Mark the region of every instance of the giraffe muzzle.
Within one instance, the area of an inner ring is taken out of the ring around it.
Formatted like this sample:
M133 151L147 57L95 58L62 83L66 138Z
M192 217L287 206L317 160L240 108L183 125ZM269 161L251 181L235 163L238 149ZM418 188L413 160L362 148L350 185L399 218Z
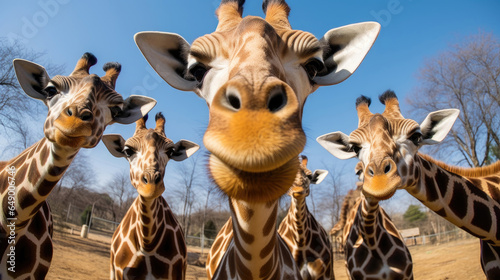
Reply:
M305 146L306 138L301 125L300 110L298 101L292 89L281 81L276 79L263 85L262 91L254 92L244 86L238 85L234 80L222 88L214 98L210 108L210 120L204 138L204 144L208 150L226 164L246 172L269 172L282 166L292 159L298 156Z
M86 137L92 136L92 126L94 117L92 113L88 108L80 109L75 106L66 107L54 123L55 128L59 130L63 135L69 138Z
M380 200L384 200L389 198L393 196L397 189L397 188L401 186L401 179L397 171L397 167L394 161L390 158L384 158L382 161L378 162L373 161L368 164L364 170L363 191L366 195Z

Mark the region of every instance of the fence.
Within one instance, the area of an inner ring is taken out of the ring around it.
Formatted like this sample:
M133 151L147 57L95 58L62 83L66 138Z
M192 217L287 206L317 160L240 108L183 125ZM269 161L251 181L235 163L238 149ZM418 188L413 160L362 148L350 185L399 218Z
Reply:
M105 219L104 219L97 217L91 217L89 231L93 231L93 232L97 231L102 234L112 236L116 229L119 224L120 223L112 221Z
M473 236L466 232L458 228L453 230L429 235L423 235L408 237L404 238L406 246L419 245L438 244L445 243L457 240L461 240L470 238L474 238Z
M442 244L454 241L475 238L477 238L460 229L457 228L452 230L429 235L424 235L412 236L404 237L405 243L408 246L433 245ZM338 239L334 238L332 242L334 257L335 260L341 260L345 259L343 246Z
M205 237L193 236L186 236L186 244L189 246L196 247L200 247L200 253L208 253L215 239L210 239Z

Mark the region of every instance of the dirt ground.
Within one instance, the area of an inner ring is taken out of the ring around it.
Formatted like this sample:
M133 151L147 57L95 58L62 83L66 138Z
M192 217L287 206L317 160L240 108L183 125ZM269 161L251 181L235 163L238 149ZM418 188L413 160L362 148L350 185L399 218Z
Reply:
M479 242L475 239L468 239L460 242L456 241L439 245L414 246L410 247L414 264L414 278L429 280L481 280L485 279L480 266L479 255ZM109 241L89 239L83 239L76 235L56 233L54 237L55 248L52 264L46 279L64 280L69 279L77 280L82 279L109 279ZM186 280L207 280L205 269L201 267L189 265ZM336 260L334 266L336 280L342 280L347 279L343 260Z

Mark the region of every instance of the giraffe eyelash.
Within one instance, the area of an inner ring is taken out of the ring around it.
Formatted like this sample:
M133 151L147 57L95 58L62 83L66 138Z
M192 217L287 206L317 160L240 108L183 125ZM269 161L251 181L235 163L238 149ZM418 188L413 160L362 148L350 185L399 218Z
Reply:
M351 144L349 151L354 152L357 154L355 155L359 155L360 152L362 148L359 145L355 144Z
M50 99L59 93L59 92L55 86L54 85L50 85L43 89L43 92L47 95L47 99Z
M420 132L416 132L412 134L408 137L408 140L412 141L415 146L419 146L422 141L423 137L422 139L422 134Z
M123 150L123 153L128 157L129 157L133 156L136 152L135 150L130 147L126 146L125 146Z

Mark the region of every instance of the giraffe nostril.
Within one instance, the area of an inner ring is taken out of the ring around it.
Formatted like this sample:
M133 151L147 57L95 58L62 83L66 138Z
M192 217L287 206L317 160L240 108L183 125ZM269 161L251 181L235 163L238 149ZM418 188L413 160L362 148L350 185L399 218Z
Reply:
M390 172L392 167L392 166L389 162L385 167L384 171L385 173L386 174Z
M161 176L157 175L156 174L155 183L155 184L159 184L161 180Z
M280 89L279 91L272 93L268 101L267 107L273 113L278 111L284 107L286 105L287 101L286 92L285 94L284 90Z
M239 97L234 94L229 93L227 96L227 101L229 102L230 106L236 110L239 110L241 106L241 102L239 98Z
M374 176L374 172L372 168L370 166L368 169L368 175L372 177Z
M72 112L71 108L68 108L66 111L66 112L68 116L72 116L73 114L73 110Z
M148 181L146 177L147 176L143 176L142 178L142 182L146 184L148 183Z

